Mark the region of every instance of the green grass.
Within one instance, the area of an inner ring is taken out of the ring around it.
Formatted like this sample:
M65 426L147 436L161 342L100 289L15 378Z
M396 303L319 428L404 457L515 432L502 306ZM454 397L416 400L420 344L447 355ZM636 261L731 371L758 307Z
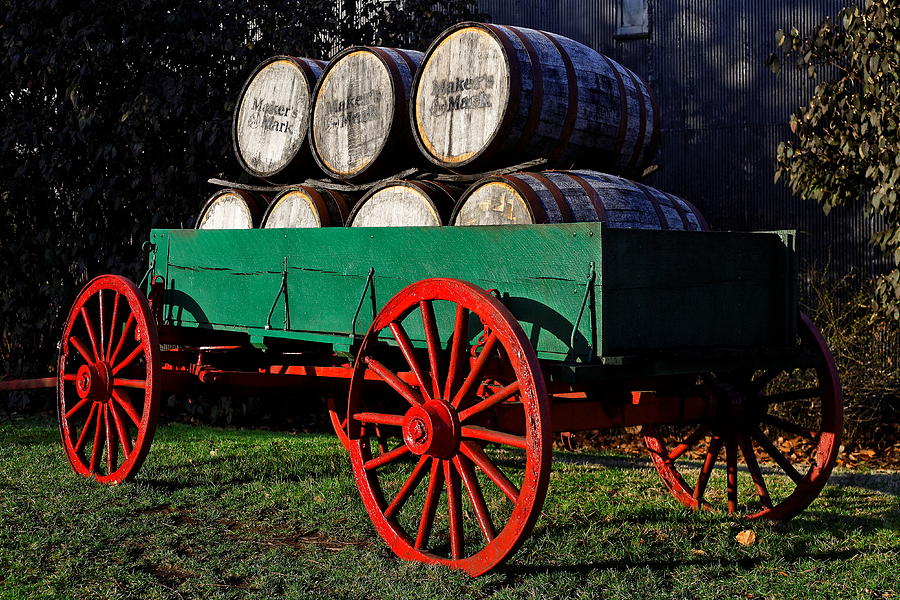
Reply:
M147 462L134 483L107 488L72 474L59 446L55 425L36 421L0 425L0 598L391 598L649 598L890 598L900 593L900 473L836 473L821 497L807 511L787 524L748 523L719 514L688 512L669 497L646 461L590 453L556 454L548 501L532 536L504 568L481 578L397 560L375 533L361 505L344 451L333 436L219 429L173 425L160 428ZM750 526L757 532L758 542L745 548L734 536Z

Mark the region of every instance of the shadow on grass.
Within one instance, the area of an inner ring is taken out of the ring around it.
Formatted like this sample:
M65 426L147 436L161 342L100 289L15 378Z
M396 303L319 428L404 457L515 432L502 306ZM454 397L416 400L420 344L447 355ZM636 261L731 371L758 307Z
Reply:
M512 578L519 576L529 576L547 573L564 573L586 574L598 570L609 570L624 571L642 567L655 571L670 572L677 569L694 566L731 567L736 569L747 570L773 560L771 556L763 557L742 557L734 559L726 559L720 557L710 556L681 560L626 560L599 561L577 564L554 564L508 565L503 567L498 571ZM895 547L870 552L858 549L851 549L833 552L810 553L806 552L786 553L781 558L789 560L808 559L826 563L846 560L875 553L900 551L900 545Z

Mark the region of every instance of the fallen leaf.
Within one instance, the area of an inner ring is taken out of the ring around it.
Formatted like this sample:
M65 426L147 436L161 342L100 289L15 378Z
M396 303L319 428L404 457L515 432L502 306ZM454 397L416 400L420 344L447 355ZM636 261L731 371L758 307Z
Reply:
M735 536L736 541L740 544L744 546L749 546L755 543L756 539L756 535L754 531L750 529L742 531Z
M706 552L700 549L691 549L691 553L695 555L704 555L707 553Z

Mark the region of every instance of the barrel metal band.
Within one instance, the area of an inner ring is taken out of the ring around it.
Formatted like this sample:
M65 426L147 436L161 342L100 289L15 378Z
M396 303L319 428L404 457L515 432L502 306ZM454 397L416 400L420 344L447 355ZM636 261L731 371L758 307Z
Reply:
M633 182L644 194L653 207L657 215L660 224L660 228L665 230L670 229L667 218L662 210L656 197L647 187L637 182Z
M616 144L616 149L613 158L614 164L618 164L625 143L629 118L627 91L616 63L604 55L599 55L605 60L615 77L618 87L620 104L619 125Z
M608 218L604 204L597 191L581 176L573 173L568 173L570 178L581 186L592 203L595 209L597 216L597 220L601 222L607 222Z
M532 218L534 224L548 223L548 216L542 202L532 188L524 183L515 175L501 175L498 179L508 182L515 190L519 192L529 206Z
M509 30L520 40L524 47L531 63L532 83L532 100L529 112L528 118L513 152L519 155L526 147L538 126L544 101L543 84L543 72L541 60L527 35L515 27L509 26Z
M631 156L626 169L631 172L637 168L640 155L645 143L647 116L647 109L645 97L640 88L640 80L631 70L625 69L635 88L637 97L639 101L639 129Z
M683 225L683 229L687 231L691 229L691 224L687 217L686 211L685 211L680 199L666 192L662 192L669 200L672 204L674 210L678 213Z
M504 32L507 28L506 26L483 23L478 25L494 35L493 36L501 45L505 54L506 63L509 67L509 100L502 120L494 137L481 153L457 165L452 163L448 164L444 161L444 167L463 166L478 156L483 162L489 162L501 146L505 145L514 121L518 113L522 94L520 65L514 60L516 53L509 39Z
M566 71L568 98L567 112L558 144L551 154L551 162L559 161L567 149L571 139L578 112L578 82L574 65L570 57L553 34L542 32L557 49L563 61Z
M574 222L573 214L564 195L559 187L551 180L542 174L536 172L527 174L535 179L545 186L552 196L560 211L562 222L567 223Z

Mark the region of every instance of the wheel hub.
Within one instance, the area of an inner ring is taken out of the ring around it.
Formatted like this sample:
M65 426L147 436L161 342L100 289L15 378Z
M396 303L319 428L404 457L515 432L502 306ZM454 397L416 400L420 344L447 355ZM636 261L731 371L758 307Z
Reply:
M403 440L412 453L419 455L427 454L439 458L449 458L458 450L460 436L460 429L458 417L455 409L447 403L440 400L434 400L422 405L412 407L405 415L403 426Z
M112 390L112 378L109 366L104 361L82 365L77 372L75 380L75 386L78 396L82 399L88 398L95 401L105 401L110 398Z

